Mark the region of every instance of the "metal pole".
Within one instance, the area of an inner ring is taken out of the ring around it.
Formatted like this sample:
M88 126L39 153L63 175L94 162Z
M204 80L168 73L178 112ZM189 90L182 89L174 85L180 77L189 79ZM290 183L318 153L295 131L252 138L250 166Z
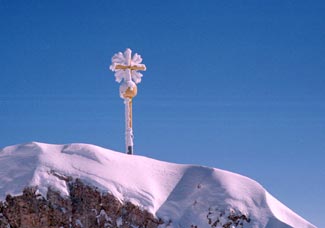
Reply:
M133 138L132 119L132 99L130 98L126 98L124 99L125 109L125 135L126 149L126 153L132 155L133 153Z

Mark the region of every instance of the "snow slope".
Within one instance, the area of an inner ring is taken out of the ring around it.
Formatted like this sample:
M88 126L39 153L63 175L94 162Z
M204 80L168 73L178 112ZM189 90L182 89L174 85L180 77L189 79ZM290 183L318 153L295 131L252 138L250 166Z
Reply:
M170 227L189 227L193 224L199 227L210 227L207 222L209 218L213 220L213 216L218 216L223 213L239 212L248 216L252 220L243 227L252 228L316 228L314 226L293 212L272 196L258 183L246 177L219 169L190 165L183 165L164 162L136 155L131 156L95 146L86 144L53 145L33 142L25 144L6 147L0 151L0 201L3 201L8 193L15 195L21 194L24 187L29 186L38 186L40 192L46 197L47 188L51 187L57 190L65 197L69 194L65 181L59 179L56 175L63 175L81 179L86 183L97 187L103 191L110 192L122 201L129 201L147 210L166 221L171 221Z

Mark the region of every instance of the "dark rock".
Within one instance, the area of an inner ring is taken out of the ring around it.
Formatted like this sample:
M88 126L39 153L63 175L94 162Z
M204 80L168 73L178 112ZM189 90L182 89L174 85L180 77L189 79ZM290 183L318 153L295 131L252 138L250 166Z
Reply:
M150 213L129 202L122 203L115 197L111 194L101 192L97 189L91 186L84 184L80 179L64 178L69 187L70 197L63 197L56 191L50 188L45 199L37 193L37 188L28 187L23 190L23 194L18 196L7 196L5 201L0 203L0 228L62 228L75 228L79 227L88 228L102 228L107 227L114 228L118 227L129 228L133 226L141 228L157 228L159 224L163 223L161 219L156 218Z

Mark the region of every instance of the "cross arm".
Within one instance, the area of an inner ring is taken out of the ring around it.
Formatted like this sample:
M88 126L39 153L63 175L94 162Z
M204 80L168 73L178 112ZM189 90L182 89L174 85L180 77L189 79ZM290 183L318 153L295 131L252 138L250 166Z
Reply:
M131 66L133 65L128 66L122 65L116 65L115 68L117 70L124 70L128 69L133 70L138 70L145 71L146 69L145 65L141 64L139 65L135 65Z

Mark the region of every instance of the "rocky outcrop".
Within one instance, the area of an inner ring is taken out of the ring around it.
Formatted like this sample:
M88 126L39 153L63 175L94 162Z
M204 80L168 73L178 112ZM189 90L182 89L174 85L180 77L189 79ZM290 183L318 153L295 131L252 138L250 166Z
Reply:
M115 197L109 193L104 194L95 188L84 184L78 179L73 181L70 179L66 181L69 185L70 197L63 197L57 192L51 189L48 190L46 199L37 193L37 188L25 188L22 195L13 197L9 195L6 198L5 202L0 202L0 228L71 228L90 228L107 227L114 228L118 227L125 228L133 227L146 228L154 228L163 223L160 219L156 218L150 213L129 202L122 203Z
M39 194L36 187L29 187L24 189L22 195L16 196L7 195L5 202L0 202L0 228L159 228L166 228L179 227L170 220L165 222L148 212L129 202L120 202L116 197L109 193L105 193L94 187L85 184L79 179L74 180L69 177L65 177L55 173L51 173L60 179L66 181L69 188L69 197L63 197L56 191L52 189L48 189L46 198ZM239 211L233 210L224 210L209 207L206 217L207 224L203 227L243 228L245 224L249 223L250 219ZM193 224L190 228L203 228Z

